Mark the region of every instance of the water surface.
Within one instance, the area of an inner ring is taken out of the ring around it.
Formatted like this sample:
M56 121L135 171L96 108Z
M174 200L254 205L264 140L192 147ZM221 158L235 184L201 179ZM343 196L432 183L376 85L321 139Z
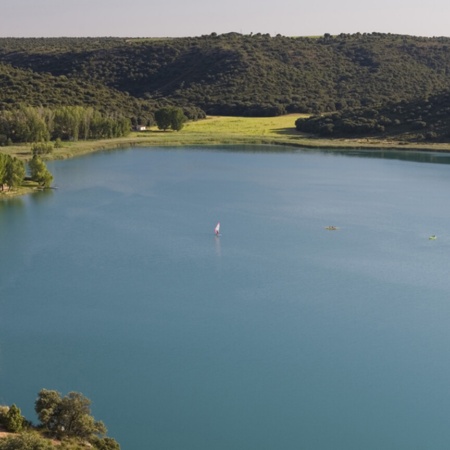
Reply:
M450 167L447 155L387 153L381 159L366 151L347 154L300 151L279 152L265 146L246 153L239 149L132 149L108 152L48 164L59 189L0 203L0 249L3 264L0 273L0 403L18 404L27 417L34 419L33 403L40 388L82 392L93 401L94 416L103 421L124 450L143 448L163 450L295 450L372 450L448 449L450 442L450 326L450 207ZM216 239L212 230L220 219L222 236ZM337 225L338 231L325 231L327 225ZM439 237L435 242L427 239L432 233Z

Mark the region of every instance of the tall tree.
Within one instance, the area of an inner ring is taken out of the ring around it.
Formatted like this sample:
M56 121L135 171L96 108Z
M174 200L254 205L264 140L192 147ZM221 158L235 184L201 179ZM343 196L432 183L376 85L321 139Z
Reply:
M171 127L172 120L171 119L171 112L170 108L164 107L166 108L161 108L156 111L155 114L155 119L158 129L165 131Z
M185 121L186 123L186 118L181 108L172 108L171 113L171 128L175 131L180 131L184 126Z
M159 129L161 129L165 131L170 128L175 131L178 131L182 129L186 120L186 117L183 112L181 108L171 107L165 107L161 108L155 112L155 120Z
M39 156L35 155L32 159L29 164L30 171L32 180L37 182L40 185L44 187L50 187L53 177L51 173L48 170L45 164Z
M16 188L22 184L25 177L25 167L23 161L19 160L20 159L10 157L8 162L6 166L6 172L4 182L11 188Z

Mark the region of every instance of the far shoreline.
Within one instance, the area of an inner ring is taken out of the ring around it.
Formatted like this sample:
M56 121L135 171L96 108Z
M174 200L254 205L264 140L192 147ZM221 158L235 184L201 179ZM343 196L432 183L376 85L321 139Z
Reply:
M295 120L302 114L291 114L283 116L263 118L250 118L223 116L209 116L205 119L194 122L188 122L181 131L160 131L155 127L151 127L145 131L131 132L129 136L120 138L86 141L64 142L61 148L55 148L52 154L46 156L45 160L67 159L102 151L121 149L129 147L162 147L238 145L274 145L315 150L321 149L326 150L352 151L357 150L386 151L425 152L450 153L450 143L417 143L372 137L351 139L347 138L325 139L312 137L299 132L295 128ZM0 147L0 152L5 153L26 161L31 159L31 143L12 146ZM0 192L0 198L9 198L19 196L37 191L35 186L29 188L25 186L16 191Z

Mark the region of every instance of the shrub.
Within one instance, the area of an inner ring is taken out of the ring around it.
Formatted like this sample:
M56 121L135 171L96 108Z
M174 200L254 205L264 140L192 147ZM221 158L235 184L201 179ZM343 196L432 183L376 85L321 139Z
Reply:
M9 409L4 418L4 425L7 431L16 433L22 431L25 424L25 420L21 413L21 411L14 403Z
M35 155L41 155L50 154L53 152L54 146L49 142L37 142L32 145L32 154Z

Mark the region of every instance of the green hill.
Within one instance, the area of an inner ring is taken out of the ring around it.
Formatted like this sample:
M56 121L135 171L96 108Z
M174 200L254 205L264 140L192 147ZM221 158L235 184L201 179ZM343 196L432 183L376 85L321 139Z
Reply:
M154 110L163 105L181 105L190 118L202 117L201 109L211 115L272 116L288 113L340 113L331 119L334 126L322 127L321 134L332 128L335 134L360 132L371 127L347 127L346 131L337 123L342 114L378 114L402 126L394 132L407 136L411 127L419 127L418 122L427 122L419 136L444 137L448 111L443 107L450 91L450 38L428 38L376 33L302 38L262 35L243 35L236 33L218 35L214 33L208 36L168 39L82 38L0 38L0 108L9 108L19 103L29 105L90 105L103 112L119 111L132 118L134 123L151 122ZM393 130L388 120L380 119L378 132ZM427 114L412 114L424 101ZM403 117L406 111L415 117ZM367 107L373 112L360 112ZM382 108L398 108L391 112ZM399 113L398 104L404 112Z
M9 65L0 63L0 109L11 109L19 105L53 107L68 105L75 106L92 106L98 111L110 114L121 113L133 119L137 123L145 123L152 120L152 113L158 102L144 102L140 99L129 96L124 93L98 83L92 83L84 80L63 76L54 76L45 72L41 73L26 69L15 68Z
M275 115L287 112L324 112L364 106L376 106L391 101L407 101L426 97L450 89L450 38L426 38L376 33L332 36L326 35L320 38L294 38L264 35L242 35L235 33L213 35L190 38L158 39L84 38L0 39L0 62L41 74L63 76L75 83L87 83L100 91L102 86L125 93L131 97L150 102L166 101L186 106L195 105L210 114L237 115Z
M295 122L297 130L325 137L349 137L360 136L384 139L397 139L405 141L425 141L450 142L450 93L446 92L424 99L412 101L392 102L376 108L363 108L349 109L329 114L312 116L308 118L299 119Z

